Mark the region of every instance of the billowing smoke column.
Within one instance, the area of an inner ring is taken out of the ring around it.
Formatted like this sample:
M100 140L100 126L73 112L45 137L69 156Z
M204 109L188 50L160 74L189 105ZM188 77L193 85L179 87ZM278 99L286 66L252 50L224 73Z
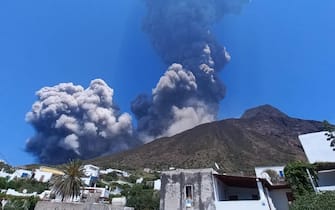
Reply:
M140 95L132 102L131 107L137 121L137 131L133 131L130 114L121 114L118 108L113 101L113 90L101 79L93 80L87 89L68 83L64 83L51 87L45 87L37 92L38 100L33 104L32 109L26 116L27 122L31 123L36 130L36 134L26 142L26 150L36 156L41 163L62 163L71 158L77 158L86 159L127 149L140 144L137 139L147 142L161 136L170 136L199 124L215 120L218 112L220 102L225 94L225 88L219 78L218 73L230 59L228 52L215 38L211 33L211 26L221 19L226 13L238 13L242 6L249 0L145 0L147 7L148 13L144 21L144 29L150 38L154 48L165 63L169 67L152 91L152 95Z
M165 74L162 76L157 85L152 91L152 96L140 95L132 102L132 109L138 121L138 131L141 137L149 140L160 136L171 135L202 123L211 121L216 118L220 102L223 98L225 94L225 88L217 74L230 59L230 56L224 47L220 45L210 31L212 25L221 19L225 14L232 13L238 13L243 5L249 2L248 0L145 0L147 5L148 13L144 21L144 29L149 36L153 46L162 59L169 67Z
M34 154L41 163L62 163L67 161L72 158L77 158L86 159L127 149L138 144L132 137L132 128L131 117L128 113L120 114L118 108L113 102L113 91L103 80L97 79L91 82L90 86L86 89L80 86L73 85L72 83L64 83L51 87L44 87L36 93L38 99L33 105L31 111L26 114L26 121L32 124L36 131L35 136L27 140L26 150Z

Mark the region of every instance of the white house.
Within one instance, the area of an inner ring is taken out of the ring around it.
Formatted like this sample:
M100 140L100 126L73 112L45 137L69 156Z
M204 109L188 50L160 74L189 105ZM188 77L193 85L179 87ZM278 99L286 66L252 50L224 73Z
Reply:
M100 168L96 166L89 164L88 165L84 165L84 172L85 176L89 177L91 176L95 177L99 177L99 172Z
M33 178L37 181L41 182L45 182L43 183L50 181L51 177L52 179L53 173L49 172L46 172L39 169L36 169L33 174L34 174Z
M245 210L288 210L288 206L289 198L286 197L286 193L290 192L289 187L285 184L272 185L265 179L254 177L247 177L223 175L219 174L212 169L178 169L176 170L163 172L161 176L161 191L160 209L163 210Z
M99 198L102 199L108 199L110 194L110 191L106 188L90 187L85 187L83 193L82 191L83 195L84 195L95 193L99 194Z
M90 187L92 186L97 182L98 178L93 176L88 176L90 177L81 177L82 182L87 186Z
M12 175L9 180L12 180L16 178L27 178L27 179L32 177L33 172L29 170L21 169L17 169Z
M322 169L317 170L318 179L314 186L315 191L319 192L324 191L335 191L335 151L330 147L330 143L327 139L326 132L315 132L317 133L312 133L301 135L300 134L299 139L302 145L309 163L313 164L314 163L333 163L333 167L329 167Z
M109 169L104 170L100 170L100 174L108 174L113 172L117 172L116 173L118 176L129 177L130 175L128 172L117 169L107 168Z

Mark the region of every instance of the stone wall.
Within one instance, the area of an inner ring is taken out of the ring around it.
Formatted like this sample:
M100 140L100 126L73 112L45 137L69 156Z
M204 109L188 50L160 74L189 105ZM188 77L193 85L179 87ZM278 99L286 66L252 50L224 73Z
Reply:
M161 191L160 210L211 210L215 210L214 198L213 177L212 175L213 171L212 169L193 169L183 170L179 169L179 170L163 172L161 176ZM186 208L187 204L186 203L187 201L185 189L186 186L192 186L192 207Z
M133 208L125 207L119 207L106 204L92 203L68 203L44 201L39 201L36 206L35 209L36 210L133 210Z

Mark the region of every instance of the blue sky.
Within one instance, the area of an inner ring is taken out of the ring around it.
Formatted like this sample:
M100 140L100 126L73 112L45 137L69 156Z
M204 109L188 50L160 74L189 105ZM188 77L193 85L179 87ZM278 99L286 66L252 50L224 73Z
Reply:
M30 1L0 0L0 79L1 112L0 125L1 139L0 157L15 165L30 163L34 161L32 156L24 152L25 140L33 135L34 131L23 119L36 99L35 92L45 86L52 86L62 82L71 82L87 87L90 81L96 78L103 78L115 91L115 100L123 111L130 113L130 102L141 92L150 92L166 69L164 65L153 50L148 38L141 30L141 20L145 13L144 3L139 0L124 0L117 3L105 0L98 1L80 0L36 0ZM327 119L335 123L335 115L333 111L333 88L335 60L334 55L335 44L334 40L335 32L334 18L335 2L331 0L316 1L290 0L273 1L263 0L254 0L238 15L229 15L213 28L216 36L227 48L233 58L220 75L227 87L227 94L221 105L219 118L238 117L248 108L267 103L275 106L290 115L301 118L320 120Z

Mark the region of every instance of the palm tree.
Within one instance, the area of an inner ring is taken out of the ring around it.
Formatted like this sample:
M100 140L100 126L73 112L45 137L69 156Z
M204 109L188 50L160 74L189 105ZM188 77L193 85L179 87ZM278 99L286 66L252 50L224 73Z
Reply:
M83 168L82 164L80 160L71 160L68 164L64 165L63 168L64 175L58 176L55 180L54 179L52 192L56 194L57 195L61 196L63 202L65 198L71 198L72 200L76 197L80 195L80 190L83 185L81 178L83 175Z

